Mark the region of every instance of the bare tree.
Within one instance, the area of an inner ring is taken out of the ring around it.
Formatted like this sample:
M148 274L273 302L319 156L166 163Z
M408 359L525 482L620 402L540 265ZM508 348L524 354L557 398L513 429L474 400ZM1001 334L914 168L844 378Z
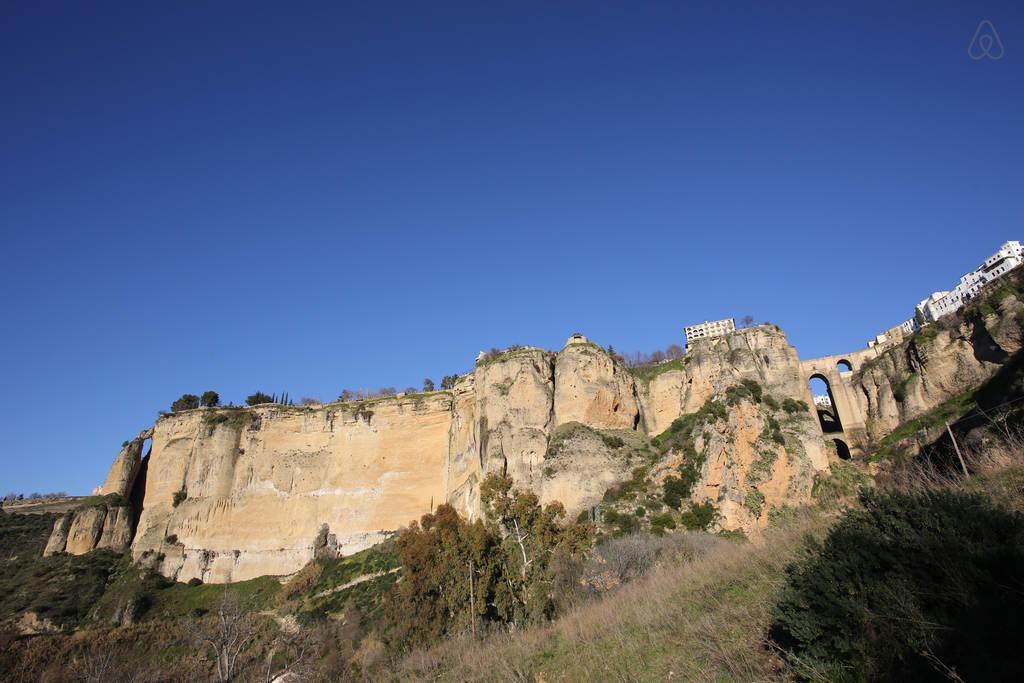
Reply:
M292 676L302 678L307 672L308 667L305 660L311 645L308 634L298 630L295 634L281 633L272 641L267 658L267 664L265 676L265 683L272 683L283 680L290 680ZM282 661L276 669L274 666L275 657Z
M72 667L74 679L82 683L105 683L110 680L114 679L118 664L113 648L104 648L97 651L88 651L83 658L75 662Z
M745 315L742 319L741 322L744 327L749 327L753 325L754 321L753 317L749 315Z
M217 666L217 680L221 683L229 683L234 679L238 657L249 643L256 637L257 631L251 615L234 592L226 590L213 620L204 626L197 627L197 639L212 650Z

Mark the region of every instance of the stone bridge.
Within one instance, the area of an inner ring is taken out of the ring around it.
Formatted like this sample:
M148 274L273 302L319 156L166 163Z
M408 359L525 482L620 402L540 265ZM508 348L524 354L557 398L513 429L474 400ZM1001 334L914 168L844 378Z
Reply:
M844 459L864 455L867 439L866 425L867 407L864 397L853 389L852 376L864 363L878 355L877 348L868 348L845 354L833 355L801 361L801 370L805 383L817 378L825 382L832 405L831 411L821 409L817 406L810 406L821 427L825 439L834 443L839 457Z

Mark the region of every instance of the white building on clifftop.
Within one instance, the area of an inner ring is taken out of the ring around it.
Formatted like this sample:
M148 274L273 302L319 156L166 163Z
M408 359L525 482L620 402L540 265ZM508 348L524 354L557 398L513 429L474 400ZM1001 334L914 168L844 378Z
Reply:
M978 294L984 286L1000 278L1024 262L1024 249L1020 241L1012 240L1004 243L999 250L989 257L976 269L963 275L956 286L952 291L937 291L917 304L915 317L903 322L899 325L884 332L867 343L869 347L897 342L919 330L918 318L928 322L957 311Z
M957 311L977 295L984 286L1002 277L1011 270L1024 263L1024 248L1018 240L1005 242L999 250L989 257L976 269L963 275L954 289L947 292L936 292L918 304L917 308L926 320L933 321L944 315Z
M722 336L736 330L733 317L714 321L706 321L702 323L685 327L684 330L687 344L697 339L709 338Z

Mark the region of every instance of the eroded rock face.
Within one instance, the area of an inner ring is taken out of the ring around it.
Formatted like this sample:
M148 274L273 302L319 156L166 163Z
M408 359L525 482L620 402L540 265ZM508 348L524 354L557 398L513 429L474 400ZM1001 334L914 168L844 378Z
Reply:
M1003 299L992 314L954 323L944 322L931 325L901 344L886 351L855 374L852 382L864 404L867 415L867 430L870 438L879 440L901 424L920 416L948 400L975 388L989 378L1014 354L1022 348L1022 329L1019 321L1024 305L1012 294Z
M772 510L809 502L815 472L820 470L808 453L808 445L820 443L821 437L817 425L808 413L801 412L791 415L743 400L728 412L728 418L705 427L694 445L704 458L700 480L694 490L693 499L696 503L708 501L716 506L719 516L717 527L725 529L739 529L751 535L767 525ZM779 443L771 437L773 420L785 443Z
M135 560L182 581L197 577L208 583L294 573L320 552L349 554L366 548L446 501L471 518L479 514L479 485L488 474L508 472L519 487L535 490L544 502L561 501L570 517L599 501L608 488L627 479L644 460L648 439L744 379L755 379L769 395L812 401L795 352L778 329L760 326L696 344L687 357L635 376L593 343L571 343L558 354L524 347L481 362L450 391L345 404L306 407L261 406L243 409L199 409L166 415L119 454L106 485L113 492L145 492L131 550ZM805 469L829 466L820 432L793 428L778 470L764 481L751 485L745 472L758 460L758 447L747 437L764 431L756 415L737 412L718 436L709 435L707 461L700 485L704 498L722 506L729 528L754 528L764 523L764 515L747 514L746 496L754 485L766 498L767 509L791 495L793 504L806 500ZM120 544L127 519L118 513L93 536L93 544ZM551 443L575 424L584 426L568 450L553 452ZM71 519L65 531L69 540L81 525L83 539L96 531L86 520ZM151 456L140 468L134 444L152 436ZM619 435L627 446L616 446L612 435Z
M116 552L125 552L130 546L133 536L131 507L121 504L122 499L117 499L77 508L63 515L56 520L44 552L44 557L61 552L77 555L87 553L97 549L106 549Z
M597 429L630 430L640 426L641 408L636 392L636 383L633 376L602 349L591 343L570 343L557 356L555 364L554 390L554 428L575 421Z
M152 437L152 429L146 429L134 439L126 443L114 460L105 482L100 492L101 495L116 494L128 498L140 470L143 455L142 451L145 441Z
M239 581L257 576L290 574L314 557L321 528L326 524L342 553L349 554L373 545L444 500L451 398L446 392L421 396L315 407L260 406L252 409L187 411L162 418L155 427L147 476L144 505L132 547L133 557L154 563L160 572L184 581L197 576L207 582Z

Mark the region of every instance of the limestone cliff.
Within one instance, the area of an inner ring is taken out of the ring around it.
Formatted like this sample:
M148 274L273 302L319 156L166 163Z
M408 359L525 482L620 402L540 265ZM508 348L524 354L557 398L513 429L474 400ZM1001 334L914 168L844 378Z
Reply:
M82 554L98 549L105 549L117 552L123 552L129 549L133 535L132 509L122 497L115 495L97 499L64 514L56 520L44 552L44 556L65 552L71 554Z
M292 573L314 556L324 524L345 554L364 549L445 499L446 466L452 397L446 391L425 395L313 407L260 406L252 409L199 409L166 416L156 423L146 477L144 501L132 550L134 557L181 581L195 576L210 582L236 581L262 575Z
M127 531L133 558L171 577L219 582L293 573L318 553L360 551L445 501L471 517L479 514L479 484L489 473L508 472L521 487L534 489L544 501L561 500L571 516L603 500L610 489L645 476L648 495L660 495L659 482L697 453L692 501L714 503L720 527L754 532L765 525L772 509L807 501L814 472L825 469L836 455L831 438L860 441L865 418L878 430L887 429L917 409L971 383L1020 346L1020 329L1008 322L1022 308L1017 300L1003 302L997 318L937 335L934 349L891 350L876 359L876 349L848 355L857 372L836 372L835 357L802 362L779 328L766 324L694 343L685 357L632 370L601 348L575 335L559 353L524 347L481 359L451 390L319 406L264 405L253 408L202 408L165 415L119 452L102 491L132 501L126 513L75 512L55 525L50 552L85 552L98 546L120 547ZM823 439L806 381L811 373L826 373L847 410L847 431ZM654 448L652 440L684 416L701 413L709 403L726 407L669 450ZM906 372L920 376L921 388L908 387L909 408L890 405L892 386ZM153 441L148 457L141 455L146 438ZM761 399L748 393L755 384Z
M986 295L983 299L963 309L960 315L947 316L885 352L859 369L852 378L855 392L865 414L868 435L871 440L881 439L899 425L924 414L947 400L974 389L991 376L1013 355L1023 347L1021 319L1024 315L1024 299L1019 290L1023 276L1014 274L1007 277L1001 288Z

